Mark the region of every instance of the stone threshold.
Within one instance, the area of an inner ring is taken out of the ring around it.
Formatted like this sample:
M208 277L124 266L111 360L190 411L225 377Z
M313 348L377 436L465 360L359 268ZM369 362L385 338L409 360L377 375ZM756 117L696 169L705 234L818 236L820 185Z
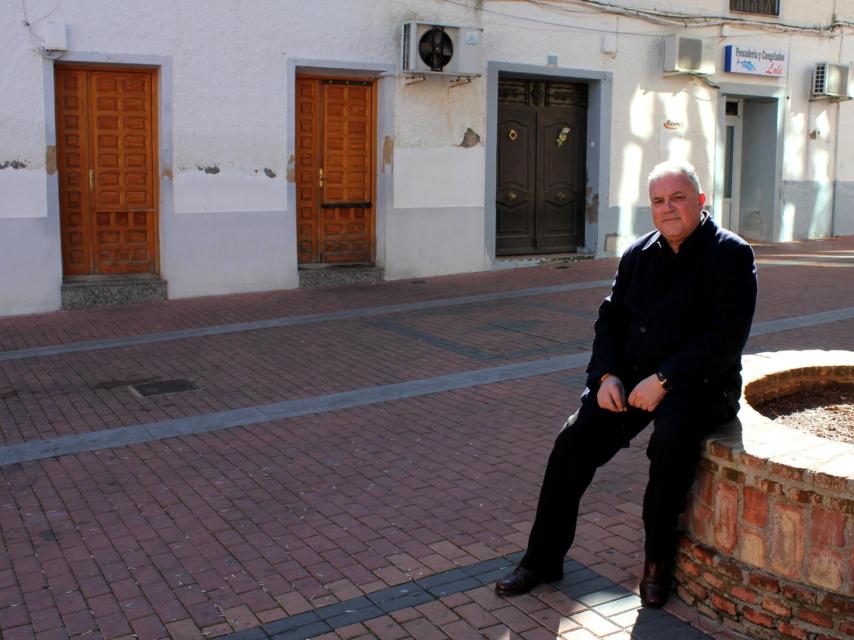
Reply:
M322 264L318 265L300 265L299 272L299 288L314 288L355 284L368 284L382 282L384 278L384 269L372 265L356 264L345 264L339 265Z
M167 282L155 274L134 274L117 276L109 275L66 277L61 287L61 309L67 310L85 309L95 307L138 303L167 300Z
M580 251L573 253L541 254L528 254L497 256L494 263L497 270L521 268L522 267L539 267L568 268L572 263L594 259L595 254Z

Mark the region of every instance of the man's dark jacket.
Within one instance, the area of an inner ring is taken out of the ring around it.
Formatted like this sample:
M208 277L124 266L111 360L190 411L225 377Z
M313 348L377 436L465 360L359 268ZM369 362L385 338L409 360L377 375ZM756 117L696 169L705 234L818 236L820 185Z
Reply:
M701 393L725 391L733 400L739 398L741 386L741 355L748 338L757 295L757 281L752 248L737 235L718 227L706 211L700 223L675 254L659 231L648 233L631 245L621 258L611 294L602 302L596 323L592 355L588 368L587 386L595 392L604 373L620 376L628 391L643 378L660 371L675 390Z

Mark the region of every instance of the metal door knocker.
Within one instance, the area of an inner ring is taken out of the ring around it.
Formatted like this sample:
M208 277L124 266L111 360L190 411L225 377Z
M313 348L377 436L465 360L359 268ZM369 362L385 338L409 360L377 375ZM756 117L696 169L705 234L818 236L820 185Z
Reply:
M508 133L508 139L511 141L515 141L518 137L518 133L514 128L513 130L512 127Z
M517 198L517 194L516 193L511 191L512 192L507 193L506 197L507 199L508 200L512 202L513 201Z

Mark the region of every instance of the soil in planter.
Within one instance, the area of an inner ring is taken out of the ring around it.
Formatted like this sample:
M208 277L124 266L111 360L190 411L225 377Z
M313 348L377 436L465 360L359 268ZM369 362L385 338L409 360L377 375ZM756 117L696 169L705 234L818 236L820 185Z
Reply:
M767 417L788 427L808 432L827 439L854 444L854 383L833 383L774 399L753 408Z

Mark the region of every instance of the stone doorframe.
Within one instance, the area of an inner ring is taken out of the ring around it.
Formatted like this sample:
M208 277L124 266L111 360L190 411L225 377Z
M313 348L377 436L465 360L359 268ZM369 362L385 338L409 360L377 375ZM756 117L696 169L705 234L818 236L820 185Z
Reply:
M774 209L771 215L771 242L775 231L782 218L782 179L784 152L785 115L788 101L786 87L757 85L745 83L719 82L716 119L715 157L719 159L724 158L726 146L726 98L765 98L777 101L777 136L775 153L773 195ZM723 215L724 165L722 161L716 161L714 167L712 197L712 214L716 222L720 223Z
M486 161L485 172L485 235L484 242L486 261L496 269L496 211L497 171L498 83L499 74L510 74L523 77L560 79L569 82L584 83L588 85L587 152L586 157L590 195L587 200L584 230L584 245L590 253L602 254L604 247L604 237L606 230L599 224L600 214L607 209L609 200L610 168L610 128L612 113L613 74L609 72L581 69L519 64L490 61L487 65L486 139L485 144ZM503 266L507 259L502 259Z

